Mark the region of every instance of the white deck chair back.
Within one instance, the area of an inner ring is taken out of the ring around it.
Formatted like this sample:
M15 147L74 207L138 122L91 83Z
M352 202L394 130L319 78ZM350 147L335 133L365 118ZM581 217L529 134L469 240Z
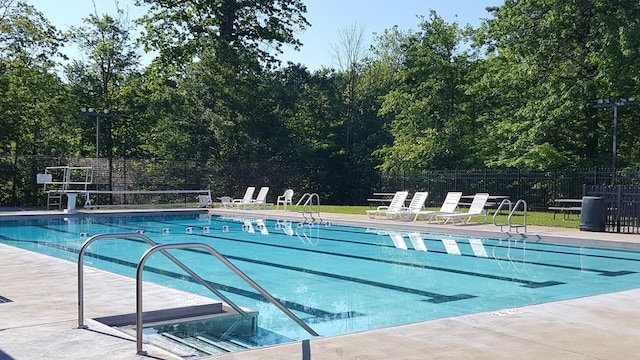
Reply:
M406 198L408 197L408 191L398 191L400 192L396 192L390 203L388 207L387 212L399 212L405 205Z
M242 200L243 203L249 203L253 199L253 195L255 191L255 187L247 187L247 188L243 197Z
M488 193L477 193L474 197L470 206L468 213L471 214L479 214L483 212L488 199L489 195Z
M367 210L366 212L369 217L373 218L381 216L385 216L388 218L394 217L400 214L406 213L405 201L408 196L408 191L397 191L391 200L389 205L380 206L375 210Z
M258 194L253 202L256 205L262 205L266 204L266 198L268 194L269 190L269 187L261 187L260 192L259 190Z
M454 213L457 207L462 196L462 192L448 192L442 205L439 212L442 213Z
M446 219L443 224L445 224L451 220L455 222L457 218L458 219L467 218L463 222L468 224L472 217L484 214L486 219L487 213L483 210L486 204L489 197L489 193L476 193L474 197L468 211L459 213L444 215L438 215L438 216Z
M253 195L255 191L255 187L250 186L252 187L247 187L247 188L244 195L242 199L233 199L232 204L233 206L240 207L246 207L251 205L253 201Z
M440 210L434 211L424 210L420 210L415 212L414 223L420 215L428 216L428 220L431 221L435 217L439 215L447 214L451 214L455 213L462 195L462 192L448 192L442 205Z
M408 207L409 213L413 214L423 209L425 203L428 197L428 192L416 192L412 198L412 199Z

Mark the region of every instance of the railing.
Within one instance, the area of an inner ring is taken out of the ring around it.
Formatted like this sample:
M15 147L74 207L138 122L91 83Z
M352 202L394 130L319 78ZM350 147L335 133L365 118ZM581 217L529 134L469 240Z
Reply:
M519 232L519 228L524 228L524 232L528 231L527 230L527 203L522 199L518 200L514 206L509 199L504 199L500 204L496 210L493 216L493 225L500 227L500 230L502 233L504 225L508 227L508 231L509 233L512 229L516 229L516 232ZM513 217L517 210L520 204L523 206L523 225L513 225ZM509 209L509 213L506 224L500 224L497 222L497 218L500 212L505 205L508 205Z
M316 193L304 193L295 206L296 211L301 213L306 220L309 220L306 215L308 214L312 222L316 222L316 220L322 221L320 214L320 204L319 195ZM314 214L317 214L318 219L314 218ZM313 203L316 199L315 204ZM315 211L313 210L315 206Z
M585 196L595 196L602 197L604 201L606 210L606 231L621 233L640 233L640 186L607 186L591 186L585 185L583 192Z
M137 353L141 355L146 355L142 348L142 330L143 320L142 316L143 312L142 291L142 276L145 262L148 258L156 252L166 253L165 249L176 249L201 248L205 250L215 257L246 282L293 320L310 334L314 336L320 336L316 332L270 294L213 248L207 244L201 243L176 243L174 244L162 244L156 245L146 251L143 255L137 267L136 278L136 333Z
M527 203L523 199L519 199L516 203L513 208L510 212L508 218L508 224L510 232L512 228L516 228L516 232L519 232L518 228L523 227L525 233L527 230ZM519 205L523 205L523 224L521 225L514 225L512 221L513 217L515 213L518 209Z
M89 245L98 240L103 239L124 239L129 240L135 238L143 240L152 247L158 244L143 234L135 233L113 233L111 234L103 234L95 235L86 240L79 251L78 260L78 328L87 328L84 322L83 275L83 261L85 252ZM216 295L240 314L244 316L246 312L209 284L185 265L166 251L162 251L163 255L173 262L191 276L198 282Z
M78 260L78 328L88 328L84 323L83 264L84 255L89 245L100 239L125 239L138 238L153 246L145 252L138 263L136 281L136 292L137 302L136 306L137 316L137 354L144 354L142 347L142 273L146 259L158 251L187 273L196 281L211 291L240 314L244 317L247 313L181 262L166 251L168 249L202 248L215 257L242 279L259 292L271 303L282 311L310 334L314 336L320 335L316 332L265 290L213 248L205 244L197 243L158 244L143 234L135 233L112 233L95 235L86 240L79 251Z

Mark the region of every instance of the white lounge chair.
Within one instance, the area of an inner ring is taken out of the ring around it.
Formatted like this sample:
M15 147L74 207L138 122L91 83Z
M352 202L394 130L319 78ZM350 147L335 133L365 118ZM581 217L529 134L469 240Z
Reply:
M485 220L486 222L487 213L484 208L488 199L489 195L488 193L478 193L475 194L472 202L467 212L463 212L451 214L442 214L436 216L445 219L444 224L446 224L450 220L453 222L459 221L459 223L468 223L473 217L478 216L485 216Z
M388 218L397 216L400 211L404 208L404 204L406 199L408 195L408 191L399 191L395 193L393 198L388 206L378 206L376 210L367 210L366 213L369 218L373 218L380 217L384 216Z
M212 200L210 195L198 195L197 198L199 203L198 204L198 208L206 208L212 205Z
M413 216L415 221L420 212L424 210L424 205L428 197L428 192L416 192L413 196L410 203L408 207L404 207L396 214L408 220Z
M283 205L284 206L284 210L286 210L286 208L287 204L292 205L292 199L294 194L294 190L290 189L287 189L284 193L283 195L277 197L276 207L276 211L278 209L279 205Z
M233 200L231 197L227 196L223 196L217 199L221 200L220 201L223 208L232 208L233 206Z
M251 206L252 208L256 208L260 207L264 208L274 205L272 204L267 203L266 198L269 191L269 187L261 187L261 188L258 194L254 200L251 200Z
M233 207L239 207L237 208L244 207L249 207L252 205L253 199L253 194L255 191L255 187L247 187L247 188L244 195L242 199L233 199L232 204Z
M434 216L446 214L451 214L455 213L462 195L462 192L448 192L442 205L440 210L422 210L415 212L414 223L418 218L419 216L423 215L427 216L428 221L432 220Z

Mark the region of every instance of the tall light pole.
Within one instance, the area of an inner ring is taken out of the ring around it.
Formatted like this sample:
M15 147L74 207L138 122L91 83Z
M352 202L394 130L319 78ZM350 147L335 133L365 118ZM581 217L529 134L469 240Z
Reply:
M629 99L622 98L617 101L611 103L609 99L598 99L596 105L595 103L594 108L613 108L614 113L613 122L612 150L612 185L615 185L616 180L617 164L617 143L618 121L618 107L632 106L636 106L640 105L640 102L636 101L634 97L627 98Z
M112 112L108 109L105 109L101 112L97 111L93 108L89 108L89 109L82 107L79 112L79 114L89 117L96 117L96 158L99 158L100 140L99 142L100 136L100 118L113 118L117 116L116 112Z

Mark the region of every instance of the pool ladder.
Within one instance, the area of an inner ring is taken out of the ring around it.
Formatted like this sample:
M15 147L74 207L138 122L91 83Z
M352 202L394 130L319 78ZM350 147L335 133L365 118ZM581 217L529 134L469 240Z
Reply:
M525 200L519 199L514 206L509 199L504 199L500 204L496 210L493 216L493 225L500 227L501 232L503 231L503 227L507 226L507 232L511 232L515 229L515 233L519 233L519 229L522 228L523 232L527 232L527 204ZM508 205L509 209L509 213L506 225L497 223L497 217L503 207ZM523 218L522 224L513 224L513 217L517 210L522 206Z
M320 204L319 195L316 193L305 193L300 199L295 206L296 211L302 214L306 221L315 222L322 222L322 218L320 216ZM313 215L316 214L317 218Z
M137 266L136 277L136 334L137 354L146 355L142 347L143 324L142 291L142 277L144 265L148 258L158 251L187 273L195 280L215 294L242 316L248 315L244 310L221 293L184 264L166 251L170 249L187 249L200 248L210 253L257 291L306 331L313 336L320 336L316 332L247 275L209 245L202 243L174 243L158 244L145 235L138 233L112 233L95 235L87 239L80 249L78 257L78 328L88 328L84 323L83 264L84 255L89 245L94 242L101 239L120 239L131 240L135 238L142 240L151 246L142 256Z

